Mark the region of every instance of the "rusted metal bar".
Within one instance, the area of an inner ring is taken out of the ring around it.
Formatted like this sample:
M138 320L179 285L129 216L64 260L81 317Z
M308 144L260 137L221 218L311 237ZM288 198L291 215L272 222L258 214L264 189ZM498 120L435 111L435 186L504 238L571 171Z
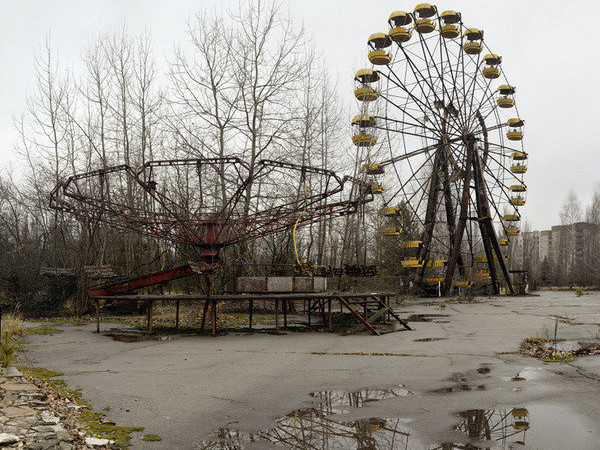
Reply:
M354 317L358 320L373 334L378 336L381 334L376 330L348 303L343 297L339 296L338 298L342 305L348 309Z
M217 328L217 301L213 299L211 307L212 307L212 336L216 336Z
M331 332L332 332L332 299L328 299L327 301L328 305L328 309L327 307L328 313L328 331Z
M252 330L253 312L253 304L254 300L249 300L249 330Z
M408 330L412 330L412 328L393 311L389 305L389 298L388 301L388 305L383 301L382 301L375 296L372 296L373 299L379 303L382 307L387 309L387 313L389 314L395 319L404 327Z
M201 330L203 333L205 326L207 313L209 308L210 300L206 299L204 304L202 316L201 325Z
M449 261L446 270L446 274L444 286L444 294L448 294L451 287L455 268L461 251L461 245L466 225L468 215L470 194L470 186L472 175L472 168L473 154L475 150L475 143L473 135L467 138L467 152L465 174L463 181L463 190L461 200L461 207L459 219L452 247Z
M190 276L198 273L198 267L193 267L189 264L185 264L177 267L140 276L129 280L108 285L98 288L91 289L89 292L90 297L107 296L133 292L139 289ZM194 264L205 270L214 270L218 265L214 263L206 263L200 262Z
M178 331L179 327L179 319L180 305L180 301L178 300L176 300L176 315L175 330Z
M279 300L277 299L275 299L275 310L276 328L276 334L279 335Z
M361 292L363 293L349 292L326 292L322 293L288 293L276 294L272 293L262 294L220 294L208 296L204 295L121 295L115 298L126 300L135 300L139 301L156 300L174 301L178 300L183 301L199 301L210 299L214 299L218 301L234 301L265 300L270 301L276 298L279 300L310 300L325 299L329 298L336 299L340 296L349 299L361 299L366 296L375 295L393 295L393 293L379 292L372 293ZM93 300L114 300L115 296L99 296Z
M150 300L148 308L148 335L151 335L152 333L153 313L153 303L155 303L151 300Z
M283 300L282 303L284 319L284 329L287 329L288 325L287 324L287 314L288 304L288 300Z
M495 265L492 253L493 249L496 253L498 262L502 271L510 292L513 293L513 288L501 249L497 240L492 223L491 212L489 206L483 172L482 162L477 151L473 156L474 178L476 185L477 202L480 228L482 231L482 236L485 235L484 244L486 248L486 255L491 276L493 276L494 288L495 293L499 294L499 285L495 269Z
M450 176L448 164L451 149L448 142L448 137L445 133L441 142L444 144L443 150L442 165L443 175L442 185L444 196L447 226L450 242L453 242L455 233L456 223L455 213L453 203L450 182ZM460 276L464 276L465 272L462 254L459 254L457 262ZM447 258L451 258L449 254Z
M97 299L95 300L96 318L96 332L99 333L100 333L100 317L99 304L99 300Z

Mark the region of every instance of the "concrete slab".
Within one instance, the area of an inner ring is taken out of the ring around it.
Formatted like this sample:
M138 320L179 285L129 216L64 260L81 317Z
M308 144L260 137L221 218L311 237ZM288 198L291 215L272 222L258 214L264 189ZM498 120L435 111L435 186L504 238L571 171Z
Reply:
M4 384L0 384L0 389L6 390L9 391L36 391L40 389L36 386L32 384L28 383L2 383Z
M1 408L0 413L1 413L10 418L30 416L33 416L37 414L35 410L27 406L20 407L8 406L10 407Z
M600 359L582 357L568 364L546 363L516 354L522 340L531 336L550 337L558 320L558 338L573 340L597 337L600 311L599 293L578 297L572 292L544 292L538 297L492 297L475 304L454 304L435 299L409 299L397 311L402 317L440 315L430 321L413 322L414 331L403 331L379 336L289 332L283 336L234 334L219 337L177 336L165 341L115 342L112 338L92 333L94 326L62 325L63 334L28 337L27 363L61 372L71 388L83 388L83 395L99 410L109 407L108 418L121 425L145 426L145 432L162 436L159 448L201 448L225 427L238 437L276 427L278 418L316 404L315 392L351 394L368 388L383 389L401 385L412 394L365 403L361 408L349 407L343 421L383 418L398 420L411 439L410 449L426 449L449 442L469 442L468 436L453 429L463 422L465 410L508 411L518 407L529 410L527 444L534 448L561 448L545 446L548 441L571 442L570 448L595 450L600 439L600 389L596 375L600 373ZM270 448L267 443L253 444L246 440L240 448ZM149 448L147 443L136 441L133 448ZM365 428L375 430L379 425L374 423ZM511 381L521 373L522 382Z

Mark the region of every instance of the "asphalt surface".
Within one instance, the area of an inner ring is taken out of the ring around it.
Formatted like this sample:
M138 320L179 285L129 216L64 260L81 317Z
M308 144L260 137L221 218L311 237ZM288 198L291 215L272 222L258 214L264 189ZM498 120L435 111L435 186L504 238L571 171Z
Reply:
M440 314L430 322L411 322L415 331L401 331L380 336L312 332L306 333L291 332L280 336L265 334L232 334L218 337L172 336L167 340L124 343L94 332L95 325L60 325L64 333L28 337L27 352L22 353L21 362L62 372L70 387L83 389L83 395L97 410L108 408L107 417L120 425L145 426L146 432L162 436L161 442L142 442L137 436L133 449L168 449L243 448L239 446L212 446L208 441L217 439L226 426L242 442L258 430L273 430L288 412L316 405L313 392L349 393L371 388L392 389L402 385L410 394L365 403L361 408L347 407L338 420L376 418L399 419L406 444L382 438L375 448L431 449L448 442L463 444L469 441L469 432L459 429L466 416L461 411L478 410L502 412L525 407L528 413L525 418L507 414L498 426L504 430L502 439L492 436L489 448L574 449L598 449L600 440L600 356L582 357L568 364L546 363L514 353L523 339L534 336L551 338L558 318L558 338L573 340L598 339L600 331L600 293L576 297L575 292L540 292L538 297L514 298L483 298L479 304L442 304L438 299L412 299L396 310L403 317L421 314ZM246 448L272 448L273 439L247 443ZM283 448L305 448L298 435L295 412L293 428L297 443ZM527 432L518 434L518 419L527 423ZM349 444L330 442L329 448L342 448ZM381 433L370 425L371 434ZM517 375L525 380L512 381Z

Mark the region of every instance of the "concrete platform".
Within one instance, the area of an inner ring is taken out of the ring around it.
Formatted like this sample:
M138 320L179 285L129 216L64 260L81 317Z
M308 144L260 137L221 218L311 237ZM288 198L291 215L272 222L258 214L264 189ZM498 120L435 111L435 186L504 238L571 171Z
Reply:
M504 448L508 445L534 449L575 448L580 450L597 449L600 441L600 357L579 358L569 364L547 363L514 354L523 338L551 336L558 320L558 338L578 340L598 337L600 320L600 293L576 297L574 292L541 292L539 297L507 297L485 298L476 304L446 304L437 299L411 299L398 310L403 317L412 316L410 323L414 330L376 336L327 333L288 333L282 336L233 334L215 337L174 336L167 340L124 343L93 333L95 325L60 325L64 332L50 336L31 336L21 362L62 372L70 387L83 389L83 395L99 410L109 407L108 418L122 425L145 426L145 432L161 435L162 442L137 442L133 448L205 449L218 447L213 442L225 433L242 448L255 449L275 448L273 438L291 418L299 428L298 417L311 418L313 424L333 423L318 408L324 395L340 406L331 415L338 425L358 430L360 424L368 423L365 433L381 448L434 449L445 443L484 445L469 438L469 432L459 430L473 410L491 411L489 421L505 412L505 437L485 443L485 448ZM514 410L527 409L527 433L517 431ZM329 448L342 448L348 441L331 442ZM392 442L389 428L392 423L398 438ZM352 404L344 399L371 400ZM322 413L306 413L316 407Z

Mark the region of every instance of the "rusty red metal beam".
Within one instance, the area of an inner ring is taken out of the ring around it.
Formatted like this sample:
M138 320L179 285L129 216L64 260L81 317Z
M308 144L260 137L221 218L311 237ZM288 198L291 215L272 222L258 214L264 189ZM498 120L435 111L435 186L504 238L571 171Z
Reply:
M216 263L201 263L188 264L161 271L155 272L137 277L129 280L115 283L89 290L89 297L109 296L113 296L121 294L128 294L140 289L174 280L183 278L206 271L212 271L219 265Z

